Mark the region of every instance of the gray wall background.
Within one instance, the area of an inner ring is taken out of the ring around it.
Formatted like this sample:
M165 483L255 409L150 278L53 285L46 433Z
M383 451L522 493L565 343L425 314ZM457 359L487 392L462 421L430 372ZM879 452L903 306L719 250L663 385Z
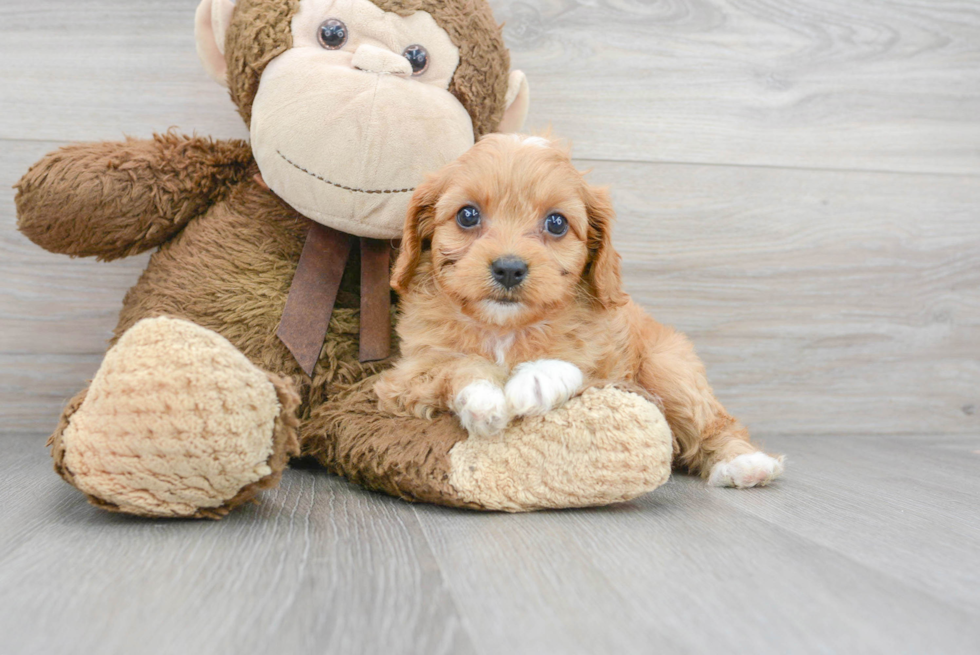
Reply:
M549 0L534 2L492 1L518 67L527 73L532 86L531 129L548 126L574 142L576 157L597 184L611 184L620 216L616 241L624 257L628 289L656 317L685 331L695 340L719 397L759 435L942 434L976 432L980 412L980 3L961 0ZM47 254L16 233L11 185L42 154L70 141L143 137L170 127L221 137L246 137L246 131L223 90L208 79L195 58L192 22L196 1L136 2L129 0L5 0L0 7L0 421L0 434L46 434L54 428L62 404L95 373L126 289L138 278L146 256L106 265Z

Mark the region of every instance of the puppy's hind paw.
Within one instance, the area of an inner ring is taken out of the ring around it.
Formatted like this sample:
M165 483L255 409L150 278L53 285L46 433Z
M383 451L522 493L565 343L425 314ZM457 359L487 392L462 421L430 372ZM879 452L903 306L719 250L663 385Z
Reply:
M775 479L781 476L784 470L784 457L775 458L761 452L756 452L737 456L728 462L719 462L712 467L708 480L708 485L723 487L747 488L758 486L766 486Z
M495 434L501 431L507 426L510 417L507 408L507 404L504 392L500 387L487 380L477 380L464 387L457 395L452 404L452 409L457 415L461 424L471 436L487 436Z
M504 390L511 413L516 416L527 416L542 415L566 402L583 387L583 374L577 366L561 360L537 360L524 363L516 367L513 375L506 385Z

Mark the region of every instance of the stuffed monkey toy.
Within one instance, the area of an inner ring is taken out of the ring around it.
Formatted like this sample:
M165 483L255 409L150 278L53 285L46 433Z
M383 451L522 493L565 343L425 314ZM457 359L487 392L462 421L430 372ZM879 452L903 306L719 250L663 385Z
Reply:
M277 483L290 458L303 454L356 483L410 500L478 509L513 511L608 504L633 498L662 484L670 473L673 440L658 406L634 389L595 387L546 416L518 421L497 438L469 438L449 414L431 419L396 417L379 411L372 380L398 353L390 338L389 244L402 232L409 197L425 175L458 157L485 133L520 130L528 107L528 84L520 71L512 71L499 28L484 0L238 0L202 0L196 16L197 49L207 71L226 86L250 132L250 141L221 141L168 133L149 139L69 145L37 162L17 185L18 227L28 238L51 252L109 260L155 249L141 278L126 295L110 349L92 382L69 402L49 443L57 472L103 509L147 516L218 518Z

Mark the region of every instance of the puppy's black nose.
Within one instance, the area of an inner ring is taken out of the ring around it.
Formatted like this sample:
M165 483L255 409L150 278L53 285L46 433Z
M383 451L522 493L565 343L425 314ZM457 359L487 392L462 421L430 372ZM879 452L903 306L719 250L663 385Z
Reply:
M506 256L493 261L490 267L492 275L495 281L506 289L511 289L521 284L527 276L528 268L527 264L520 258L513 256Z

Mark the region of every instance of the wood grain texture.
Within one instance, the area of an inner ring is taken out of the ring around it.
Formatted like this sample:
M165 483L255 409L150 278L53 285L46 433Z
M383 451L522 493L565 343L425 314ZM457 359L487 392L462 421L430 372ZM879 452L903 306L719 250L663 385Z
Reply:
M481 653L792 653L975 653L980 646L980 598L977 561L980 437L773 438L772 447L790 454L789 476L770 488L744 491L705 488L700 481L682 475L646 497L612 508L517 515L480 514L403 502L372 494L318 471L287 471L281 488L221 522L151 521L102 513L52 474L39 437L23 435L4 440L0 468L0 628L6 652L176 653Z
M614 241L623 255L626 289L657 318L689 333L708 366L709 376L723 401L759 434L977 432L980 427L980 359L980 179L969 176L938 176L730 167L590 163L594 165L593 181L611 185L620 216Z
M528 72L532 87L531 125L553 124L558 132L576 138L581 156L596 159L768 165L849 169L980 173L980 10L967 0L664 0L655 3L632 0L492 0L518 66ZM123 133L144 136L172 125L219 136L242 136L246 132L222 89L208 79L196 59L192 33L193 0L148 4L129 1L7 0L0 9L0 115L0 138L66 140L117 138Z
M980 494L980 436L965 437L929 436L889 437L887 445L877 438L829 437L790 440L786 446L793 475L792 494L755 494L745 497L719 493L717 497L739 510L889 576L899 569L904 583L975 614L980 611L980 556L980 520L966 519L978 511L976 500Z
M0 628L6 653L76 652L95 653L394 653L477 653L457 614L439 568L409 504L350 487L340 480L315 472L291 472L278 490L264 496L262 505L246 508L221 522L149 521L94 511L79 494L46 471L50 464L39 438L7 439L0 476L4 508L0 515Z
M195 131L219 137L247 138L247 132L225 89L209 79L197 58L194 40L194 14L198 0L169 0L165 3L135 2L128 0L93 0L81 3L70 0L6 0L0 7L0 114L10 118L0 125L0 138L63 141L118 139L125 135L145 137L174 125L188 133Z
M515 64L527 71L532 87L531 125L553 124L558 132L575 138L581 156L596 159L738 164L845 169L978 173L980 168L980 14L976 3L959 0L749 0L549 0L542 2L495 0L496 15L504 21Z

